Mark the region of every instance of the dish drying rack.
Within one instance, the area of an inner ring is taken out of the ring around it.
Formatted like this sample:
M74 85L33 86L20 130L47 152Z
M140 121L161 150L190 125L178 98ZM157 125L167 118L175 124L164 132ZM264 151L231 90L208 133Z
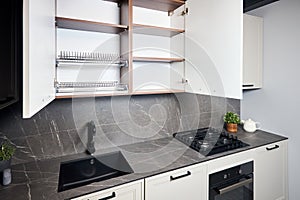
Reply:
M111 66L128 67L128 61L121 58L119 54L108 53L90 52L82 52L64 51L60 51L60 52L56 61L57 66L64 65L64 64L71 65L81 65L85 64L103 66Z
M55 85L57 93L64 93L83 92L92 92L111 91L128 91L128 86L125 84L121 84L117 81L101 81L99 82L56 82Z

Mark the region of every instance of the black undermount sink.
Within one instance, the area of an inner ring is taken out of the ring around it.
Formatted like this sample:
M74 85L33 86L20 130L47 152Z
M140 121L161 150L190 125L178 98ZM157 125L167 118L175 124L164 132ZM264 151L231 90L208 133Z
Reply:
M61 163L60 167L59 178L58 192L86 185L95 182L97 182L124 175L132 173L133 171L121 152L115 152L96 156L89 156L81 159L73 160Z

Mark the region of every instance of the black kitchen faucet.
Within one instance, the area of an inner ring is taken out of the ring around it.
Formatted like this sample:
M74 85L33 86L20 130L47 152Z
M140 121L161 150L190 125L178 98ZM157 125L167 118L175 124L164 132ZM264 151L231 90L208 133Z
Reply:
M87 147L87 153L92 155L95 151L94 141L94 137L96 133L96 127L94 121L90 121L90 123L89 121L87 125L88 127L88 132Z

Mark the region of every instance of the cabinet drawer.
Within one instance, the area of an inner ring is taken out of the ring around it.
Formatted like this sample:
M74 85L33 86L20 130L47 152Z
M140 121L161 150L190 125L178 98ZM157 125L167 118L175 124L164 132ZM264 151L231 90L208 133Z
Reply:
M75 198L70 199L72 200L110 200L108 199L117 200L143 200L143 190L144 186L143 184L143 180L139 180L141 181L138 181L122 185L105 190L98 192L93 193L83 196Z
M256 149L255 152L257 154L269 154L269 156L272 152L272 154L280 151L284 151L284 149L285 149L287 145L287 141L280 141L282 142L278 142L263 146Z
M224 156L220 158L212 160L207 162L208 167L207 168L208 174L214 173L231 167L245 163L253 160L253 151L255 150L249 150L238 153L232 154L233 155Z
M206 199L206 165L199 164L193 166L165 173L148 178L145 179L145 200L155 200L166 199L179 200L186 199L188 194L189 200Z

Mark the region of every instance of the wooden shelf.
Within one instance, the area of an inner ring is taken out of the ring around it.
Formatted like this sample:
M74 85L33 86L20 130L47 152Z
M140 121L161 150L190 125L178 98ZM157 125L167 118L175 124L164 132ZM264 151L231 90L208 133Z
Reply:
M172 11L185 4L185 0L133 0L133 4L134 6L146 8L156 10L163 11L167 12ZM121 0L104 0L107 1L118 3L120 3L123 1Z
M182 58L167 58L151 57L133 57L133 61L136 62L158 62L169 63L178 62L182 62L185 60Z
M119 92L113 91L115 92L110 92L94 93L79 93L81 92L75 93L57 93L56 95L56 99L65 99L76 98L80 98L97 97L114 96L120 96L129 95L129 93L127 92Z
M155 10L164 11L168 12L173 11L179 7L185 4L185 0L150 0L133 0L133 4L134 6L146 8Z
M72 29L76 30L89 31L107 33L118 34L126 30L128 27L124 25L111 24L107 23L98 22L83 20L75 19L60 17L56 17L56 21L58 29L59 28Z
M57 93L56 95L56 99L62 99L81 98L85 98L98 97L112 96L116 96L135 95L140 95L159 94L167 94L178 93L182 93L186 91L182 90L175 90L169 89L171 90L145 90L135 91L131 93L125 92L116 92L98 93Z
M186 31L182 29L180 29L170 28L154 26L149 25L137 24L133 24L133 33L142 34L150 35L161 36L168 37L172 37L181 33L183 33Z
M186 91L182 90L173 90L169 89L171 90L144 90L136 91L132 92L132 95L140 95L155 94L163 94L178 93L182 93Z

